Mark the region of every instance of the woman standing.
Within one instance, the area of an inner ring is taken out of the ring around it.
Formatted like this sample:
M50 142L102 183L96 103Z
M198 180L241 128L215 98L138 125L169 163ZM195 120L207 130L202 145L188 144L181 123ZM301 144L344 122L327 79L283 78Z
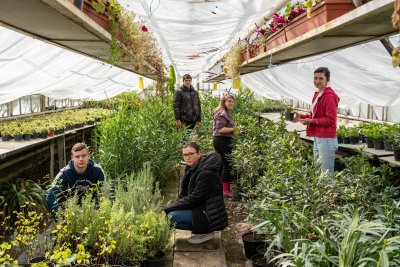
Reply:
M314 72L314 85L318 90L314 95L309 115L297 114L293 120L295 122L300 122L305 125L307 125L306 132L307 136L314 137L314 158L320 162L322 171L327 171L332 176L334 171L335 153L338 147L338 144L336 134L337 112L339 98L333 90L328 85L330 78L330 72L328 68L324 67L319 67Z
M232 193L230 187L230 182L232 181L231 168L229 160L229 157L232 151L232 142L233 138L234 128L236 124L232 117L230 113L234 106L234 97L231 95L224 95L221 100L219 106L214 110L213 123L213 145L215 150L221 155L222 161L222 167L220 172L223 182L223 193L225 197L231 197Z

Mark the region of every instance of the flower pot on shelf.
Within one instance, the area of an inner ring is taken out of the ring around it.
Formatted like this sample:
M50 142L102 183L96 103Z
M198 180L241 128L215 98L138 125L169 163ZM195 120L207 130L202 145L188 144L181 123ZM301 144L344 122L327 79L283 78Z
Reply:
M11 137L10 135L3 135L1 136L2 140L3 141L10 141Z
M24 133L23 138L25 141L30 141L32 137L32 135L30 134L25 134Z
M384 149L384 145L383 140L373 140L374 145L374 149L378 150L382 150Z
M395 161L400 161L400 147L394 146L393 147L393 152Z
M350 144L350 138L348 137L343 137L342 140L343 138L343 143L346 144Z
M367 148L374 148L374 143L372 139L370 139L366 138Z
M387 151L393 151L392 143L389 141L384 141L384 150Z
M110 30L109 26L109 22L108 15L106 14L98 14L93 8L91 4L94 0L84 0L82 11L84 13L93 20L100 26L109 32Z
M343 143L343 138L341 136L337 136L337 139L339 144L342 143Z
M350 141L350 144L358 144L359 142L359 137L349 137Z
M285 120L288 121L293 121L294 117L294 113L287 111L285 113Z
M242 55L242 61L247 61L251 58L251 54L249 49L247 49Z
M303 34L327 23L337 18L354 9L355 7L352 0L325 0L315 6L312 11L310 20L307 17L307 13L302 14L289 23L285 28L285 32L287 41L289 41Z
M267 50L269 50L273 48L281 45L287 42L286 41L285 29L283 28L282 28L268 37L268 38L265 45Z
M23 139L23 135L21 134L17 134L19 135L15 135L14 138L15 141L22 141Z

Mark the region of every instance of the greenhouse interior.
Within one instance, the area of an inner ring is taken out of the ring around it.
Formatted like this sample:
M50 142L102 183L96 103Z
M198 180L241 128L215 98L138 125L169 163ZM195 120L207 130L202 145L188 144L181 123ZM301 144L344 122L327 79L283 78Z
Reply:
M0 0L0 266L115 266L236 267L241 266L400 267L400 0Z

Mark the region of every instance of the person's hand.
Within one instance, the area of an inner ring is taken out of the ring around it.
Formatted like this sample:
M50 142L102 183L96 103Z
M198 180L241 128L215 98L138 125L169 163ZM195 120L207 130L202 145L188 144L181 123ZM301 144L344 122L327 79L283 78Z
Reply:
M238 126L234 126L233 129L233 133L238 134L242 133L241 132L241 130L240 126L236 125Z
M198 128L202 127L201 126L201 122L198 121L198 123L197 121L195 127Z
M298 120L304 125L307 125L312 123L312 119L307 118L306 119L302 119Z
M181 129L182 128L182 124L181 120L176 120L177 125L178 129Z
M292 121L294 122L298 122L302 119L300 119L300 114L296 112L292 112L294 113L294 117Z

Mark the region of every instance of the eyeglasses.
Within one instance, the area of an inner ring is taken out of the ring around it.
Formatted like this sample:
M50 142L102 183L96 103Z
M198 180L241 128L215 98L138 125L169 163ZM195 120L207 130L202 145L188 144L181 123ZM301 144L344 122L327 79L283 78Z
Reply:
M198 152L193 152L195 153L191 153L183 154L183 158L191 158Z

